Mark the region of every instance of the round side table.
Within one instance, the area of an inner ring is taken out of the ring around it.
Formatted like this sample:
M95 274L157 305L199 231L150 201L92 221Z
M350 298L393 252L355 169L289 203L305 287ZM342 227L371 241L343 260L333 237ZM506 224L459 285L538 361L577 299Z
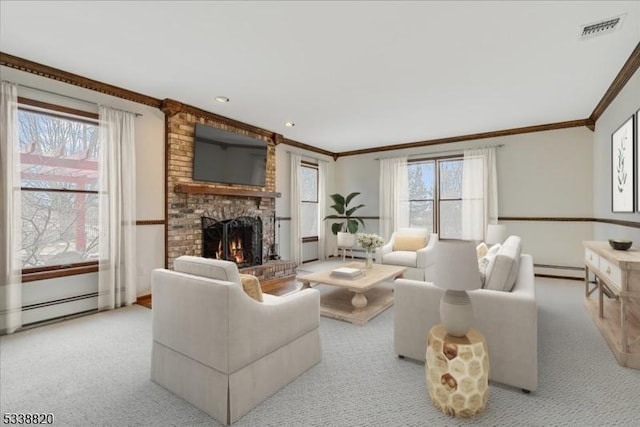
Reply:
M429 331L426 355L426 379L428 391L434 405L447 415L465 418L471 418L483 412L488 398L488 391L489 361L485 338L479 331L472 328L464 337L456 337L448 335L443 325L436 325Z

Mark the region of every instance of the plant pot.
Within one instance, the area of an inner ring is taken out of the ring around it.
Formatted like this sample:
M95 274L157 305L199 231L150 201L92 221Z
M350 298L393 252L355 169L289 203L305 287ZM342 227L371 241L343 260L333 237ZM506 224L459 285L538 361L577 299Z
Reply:
M351 258L353 258L353 247L355 244L355 235L347 232L337 232L337 248L342 250L342 257L344 262L347 248L351 251Z
M355 244L355 235L347 232L338 232L337 235L337 246L340 248L352 248Z

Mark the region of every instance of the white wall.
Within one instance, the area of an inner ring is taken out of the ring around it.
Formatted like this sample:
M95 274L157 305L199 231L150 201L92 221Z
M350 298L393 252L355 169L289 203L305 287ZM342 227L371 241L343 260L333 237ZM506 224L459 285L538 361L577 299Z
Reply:
M538 217L592 217L593 194L592 193L593 133L585 128L566 129L525 134L442 145L342 157L336 162L336 175L335 186L329 190L344 193L361 190L360 202L366 205L359 213L365 216L377 216L379 211L379 163L377 158L420 154L436 156L438 152L447 151L447 155L461 153L464 148L489 146L503 144L497 151L499 216ZM506 221L508 232L522 236L524 251L533 255L535 263L559 266L582 267L582 251L581 242L592 238L592 224L587 222ZM377 221L366 221L366 232L378 232Z
M640 222L640 213L612 213L611 202L611 135L617 129L640 108L640 71L636 71L632 77L596 123L594 142L593 188L594 196L593 205L594 217L627 221ZM624 238L634 240L634 247L640 247L640 229L603 223L596 223L594 227L594 239L599 240L606 240L610 238Z
M503 137L505 146L499 149L497 156L499 184L499 217L557 217L592 218L592 196L593 132L582 127ZM523 251L533 254L535 264L578 267L583 265L582 241L592 239L592 222L507 221L506 225L510 234L520 235L523 239Z
M0 77L4 80L76 98L141 114L135 121L136 152L137 220L164 220L164 114L158 109L78 87L6 67L0 67ZM137 227L138 260L137 273L137 295L150 294L150 274L152 269L164 266L164 229L162 225L145 225ZM93 105L19 86L18 91L19 96L90 112L98 113L98 105ZM91 289L97 290L97 274L86 274L76 276L45 281L48 287L69 287L68 291L61 289L61 293L68 297L77 292L77 287L81 282L84 290ZM41 282L25 282L23 294L30 304L47 301L48 293L39 291L44 288Z

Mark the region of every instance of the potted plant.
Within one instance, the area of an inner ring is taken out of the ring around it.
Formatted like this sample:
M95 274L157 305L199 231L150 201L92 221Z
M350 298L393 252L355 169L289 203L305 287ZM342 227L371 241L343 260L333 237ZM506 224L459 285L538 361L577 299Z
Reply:
M343 221L333 223L331 227L332 233L337 236L338 242L338 247L353 247L355 242L355 235L359 228L359 222L364 229L364 223L362 219L353 215L355 211L364 206L363 204L355 206L349 206L353 199L361 193L354 192L344 196L338 193L330 195L334 203L331 207L337 212L337 214L329 215L324 219L342 219Z

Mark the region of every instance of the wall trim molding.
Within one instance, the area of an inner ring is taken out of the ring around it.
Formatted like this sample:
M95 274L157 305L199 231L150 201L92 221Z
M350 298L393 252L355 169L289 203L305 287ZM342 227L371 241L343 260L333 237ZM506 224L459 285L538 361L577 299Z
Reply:
M282 137L278 140L277 144L283 144L302 149L331 157L332 157L335 162L340 154L322 149L306 144L290 139Z
M634 74L640 67L640 42L639 42L604 95L595 108L589 118L593 125L590 129L595 131L595 124L600 117L620 92Z
M135 102L157 108L160 108L161 100L150 96L81 76L45 65L28 60L2 52L0 52L0 65L38 75L72 85L81 87L105 94Z
M274 132L252 125L222 116L172 99L167 99L161 100L161 104L159 107L164 114L168 117L181 113L191 114L197 117L222 123L228 126L240 129L266 137L271 143L275 143L276 139Z
M479 133L456 136L422 141L377 147L336 153L337 157L374 153L402 149L422 147L466 141L515 135L520 134L546 131L585 126L586 127L592 124L589 118L561 122L501 130Z
M500 221L533 221L542 222L546 221L551 222L593 222L595 218L585 217L529 217L507 216L503 217L501 216L497 219Z
M136 220L136 226L149 225L165 225L166 223L166 221L162 219L163 220Z
M527 217L505 216L497 218L500 221L511 221L534 222L588 222L605 223L634 228L640 228L640 222L621 220L606 218L576 217ZM379 219L379 216L364 216L360 218L371 220ZM276 217L276 221L282 221L291 220L291 217Z
M607 218L574 217L516 217L507 216L498 218L499 221L534 221L565 222L590 222L605 223L634 228L640 228L640 222L624 220L619 220Z
M624 220L619 220L607 218L594 218L593 221L595 222L611 224L622 226L624 226L634 228L640 228L640 222Z

